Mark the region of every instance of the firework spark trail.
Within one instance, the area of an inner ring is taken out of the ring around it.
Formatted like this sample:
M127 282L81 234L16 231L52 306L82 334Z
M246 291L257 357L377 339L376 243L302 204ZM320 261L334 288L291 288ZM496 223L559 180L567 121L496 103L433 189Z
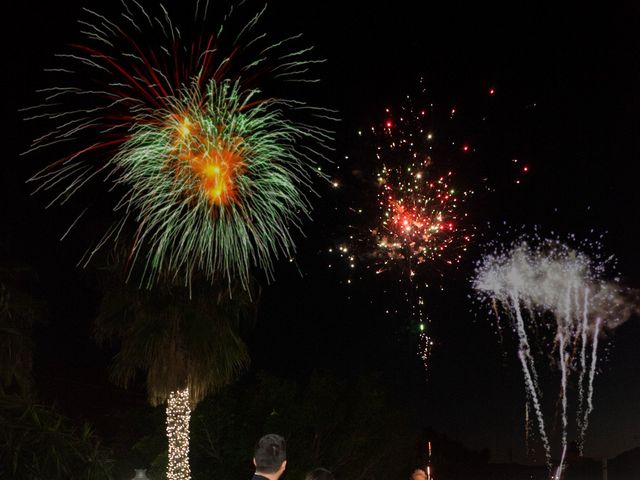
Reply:
M582 322L580 325L580 338L581 342L580 357L580 367L578 383L578 419L579 437L578 446L580 455L583 455L584 441L584 434L586 430L584 423L585 402L584 389L584 379L587 368L586 364L587 358L586 359L588 327L588 311L589 289L587 286L584 291L584 295L582 311ZM597 345L597 338L595 344Z
M574 292L576 288L573 279L571 275L571 282L567 285L566 290L564 304L564 315L558 319L556 339L558 343L558 349L559 363L561 375L560 394L562 410L561 415L562 430L561 437L561 456L557 471L562 473L567 450L568 418L567 412L568 408L567 390L568 374L568 365L567 361L569 357L567 350L569 346L569 340L573 323L572 300L575 297Z
M246 285L250 269L256 267L271 278L274 261L280 257L290 258L295 253L294 234L310 214L315 178L326 178L317 162L325 160L333 134L325 125L336 120L333 111L277 94L287 82L315 83L318 79L308 76L313 66L325 60L310 57L311 47L295 47L299 34L271 43L256 28L265 10L254 13L236 35L227 35L225 24L234 10L232 6L215 33L202 32L209 1L204 7L197 1L195 18L203 23L179 29L163 6L155 13L134 2L123 1L123 15L113 20L86 8L81 22L84 43L71 44L72 51L55 56L66 66L48 69L62 84L40 90L44 103L24 109L27 119L47 119L54 124L50 131L34 140L28 153L55 146L68 145L68 154L32 177L37 190L58 191L51 203L64 203L79 190L95 184L94 177L101 178L121 194L114 209L117 228L109 228L97 245L102 246L122 233L122 221L134 227L130 249L131 267L142 273L141 284L151 288L159 275L168 275L189 284L195 274L241 279ZM88 262L98 249L88 249L82 263Z
M598 340L602 323L602 318L598 317L595 323L592 341L591 362L589 372L587 403L587 407L581 420L580 433L579 431L580 446L583 447L585 434L589 423L589 418L594 408L593 401L594 382L596 370L597 358Z
M538 425L538 429L545 453L546 460L549 465L551 461L550 450L550 446L546 432L542 410L538 393L539 389L534 361L533 357L531 356L529 343L526 330L519 303L517 291L513 291L511 295L512 306L516 316L516 329L519 340L518 356L522 366L528 396L532 402Z
M561 374L561 397L562 411L561 420L562 424L561 443L561 456L557 472L562 472L567 449L567 435L568 423L567 410L568 406L567 393L567 381L568 375L567 368L567 358L568 354L565 350L565 343L566 341L565 334L559 330L557 339L559 344L558 348L559 354L559 362Z
M637 301L629 297L616 283L603 280L605 262L599 262L557 241L544 240L536 248L522 241L503 251L485 256L477 265L473 286L483 299L489 297L494 308L497 302L506 310L513 323L519 341L518 354L522 366L528 398L532 403L537 417L540 435L550 469L550 444L544 429L544 422L536 370L527 330L534 331L555 326L554 344L558 351L557 362L560 372L560 393L562 424L560 462L554 474L557 479L562 475L567 451L569 420L569 383L573 369L578 370L578 410L576 419L579 441L582 446L590 415L593 411L593 393L597 362L599 337L604 326L613 329L625 321L637 307ZM587 353L589 341L591 345L589 366ZM544 346L543 351L553 351L553 346ZM545 318L553 318L551 325L546 323ZM585 377L588 378L585 392Z
M417 303L418 314L417 314L419 321L418 327L420 331L419 336L418 354L423 364L425 371L428 370L430 358L434 342L432 338L426 330L428 322L425 322L424 315L424 301L422 297L419 297Z
M530 429L529 420L529 407L528 398L525 402L524 407L525 411L524 418L524 422L525 446L525 451L528 455L529 449L529 427Z

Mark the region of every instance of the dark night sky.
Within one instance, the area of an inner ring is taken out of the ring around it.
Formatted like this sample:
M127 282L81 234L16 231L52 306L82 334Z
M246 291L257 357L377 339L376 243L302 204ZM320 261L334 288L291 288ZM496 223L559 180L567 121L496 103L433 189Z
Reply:
M636 240L640 231L638 180L640 91L640 11L637 7L562 7L519 2L519 6L503 7L479 5L472 8L428 2L273 2L262 27L280 36L301 31L328 61L315 100L339 110L342 121L337 130L336 163L357 149L355 131L378 120L383 108L413 91L421 75L432 89L434 101L481 109L482 97L492 85L497 90L492 127L485 135L486 151L477 154L492 176L495 192L468 208L479 226L479 238L491 239L501 224L539 226L544 230L588 236L605 232L604 249L617 255L624 283L640 288L640 253ZM482 250L474 247L465 263L447 275L445 292L434 292L428 303L438 343L426 381L412 350L402 343L406 333L400 320L390 322L381 314L385 306L371 300L380 287L374 280L362 282L354 293L348 293L339 274L328 269L326 251L346 228L334 210L346 197L323 187L306 239L300 239L297 263L304 277L289 262L278 265L275 283L266 289L257 328L251 337L254 365L299 378L314 368L342 368L347 376L375 368L397 373L395 386L424 405L424 422L473 448L491 447L494 460L506 460L511 448L516 459L523 458L523 387L512 344L500 345L483 307L468 299L470 264ZM39 130L20 121L17 109L34 101L33 91L40 86L40 71L65 44L74 38L81 5L98 3L73 1L62 6L57 2L12 2L6 21L4 85L6 112L5 138L9 140L2 168L3 254L31 265L40 278L40 294L52 304L50 323L36 359L47 374L46 388L61 404L86 409L85 404L104 394L121 395L105 381L106 355L88 340L88 324L97 295L73 266L86 244L78 234L61 243L57 240L73 219L73 206L43 211L44 198L29 196L23 181L46 161L45 156L17 157ZM594 411L586 455L610 456L640 444L640 321L635 317L616 332L597 381ZM513 154L533 166L524 184L514 186ZM352 157L343 167L366 167L366 161Z

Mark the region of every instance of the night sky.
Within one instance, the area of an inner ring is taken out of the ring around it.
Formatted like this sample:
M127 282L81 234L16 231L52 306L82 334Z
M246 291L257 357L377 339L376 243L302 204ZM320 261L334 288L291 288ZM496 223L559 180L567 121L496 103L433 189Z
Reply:
M297 237L298 253L294 262L279 261L272 285L265 285L257 324L249 339L254 368L264 368L292 378L303 378L316 368L332 369L347 377L382 370L393 386L421 405L424 423L475 449L491 448L493 461L524 460L523 420L524 391L513 340L500 342L486 307L473 298L470 281L474 261L484 252L483 245L511 227L595 239L602 233L605 251L616 255L623 284L640 289L638 161L640 157L640 6L593 7L522 4L503 7L479 5L470 8L443 2L328 2L272 2L262 27L277 38L300 31L328 62L319 70L323 79L312 95L315 102L338 110L341 121L336 127L336 150L327 169L344 187L319 185L312 222L305 223L305 237ZM434 104L459 109L470 125L457 128L457 135L475 134L475 150L456 172L482 192L465 206L477 228L475 239L460 265L444 270L425 301L437 343L426 374L414 351L417 337L400 315L389 317L384 312L395 299L379 292L394 288L397 276L367 277L349 286L327 252L349 231L342 211L359 200L353 170L376 170L375 159L363 156L364 147L356 131L384 121L384 107L397 105L408 94L414 94L421 77ZM5 18L4 137L9 143L2 162L2 260L30 265L39 280L38 293L51 304L49 323L39 334L36 361L46 396L94 421L107 414L106 396L122 396L122 402L143 400L142 392L123 392L106 382L109 353L98 349L88 333L98 294L75 264L89 243L84 235L101 225L100 218L90 218L62 243L58 240L92 195L86 192L65 207L45 210L46 198L31 195L25 180L50 160L45 154L18 156L41 131L37 125L23 123L17 110L35 102L34 90L43 86L42 67L52 64L53 55L78 36L75 24L83 6L103 3L72 1L61 6L56 2L12 2ZM585 452L589 457L611 456L640 445L640 320L635 316L611 335L596 383L595 406ZM523 177L511 159L531 167ZM166 2L171 9L185 2Z

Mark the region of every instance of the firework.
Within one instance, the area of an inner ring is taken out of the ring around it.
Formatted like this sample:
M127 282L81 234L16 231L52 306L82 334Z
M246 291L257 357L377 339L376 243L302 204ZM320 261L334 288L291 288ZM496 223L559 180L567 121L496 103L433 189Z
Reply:
M636 306L627 299L618 284L604 279L606 262L595 259L556 240L529 241L521 240L510 247L496 253L485 256L478 265L473 285L482 298L488 297L503 307L511 321L519 343L518 354L525 380L527 401L537 421L539 434L544 447L547 463L551 469L551 447L544 419L539 376L536 366L536 338L540 343L541 356L548 358L551 351L557 351L556 363L560 372L560 398L562 429L560 462L555 474L557 479L562 474L568 441L569 411L568 389L572 373L577 372L577 388L578 392L576 421L578 434L578 444L581 452L590 416L593 410L593 391L597 360L599 338L604 328L614 328L627 319Z
M418 353L426 369L434 343L430 330L430 321L425 312L426 289L431 281L438 282L452 266L460 262L474 234L465 207L466 200L473 194L472 190L457 186L455 168L473 151L467 143L446 141L437 141L434 133L438 124L450 122L448 110L446 119L437 118L436 109L431 104L408 97L395 115L390 107L385 110L380 122L359 134L369 146L368 156L374 165L357 172L356 178L364 181L366 188L360 190L360 203L348 210L352 214L349 239L331 250L347 262L349 273L348 284L370 271L380 275L394 276L401 282L411 329L418 331ZM334 180L334 188L342 188L344 181ZM398 312L399 308L386 308L387 313ZM364 175L367 170L374 172L368 178Z
M385 111L385 119L382 124L371 129L376 141L375 158L379 165L376 181L378 188L378 225L369 230L374 236L379 255L387 265L395 260L407 261L411 268L428 261L435 266L441 261L447 264L458 263L471 238L465 223L467 215L462 209L462 204L469 191L459 191L455 188L450 153L440 150L434 151L433 108L417 108L409 98L407 103L401 107L399 115L394 115L389 107ZM457 149L463 153L468 152L469 146L465 143Z
M372 230L377 237L377 242L381 255L391 260L410 260L411 265L418 265L428 261L441 260L449 264L458 263L471 235L461 234L458 230L459 213L455 190L449 183L452 173L436 178L429 178L428 161L417 164L413 163L392 169L385 166L378 178L382 186L379 198L379 205L382 212L381 228Z
M348 209L355 216L351 222L349 240L341 242L336 250L339 255L348 260L350 269L355 273L359 265L378 274L388 270L399 269L410 277L416 276L423 281L442 274L444 266L459 263L473 236L473 227L464 208L465 202L475 192L471 189L457 186L455 168L461 164L462 157L470 153L469 144L447 140L439 142L435 139L436 124L441 123L432 104L423 105L408 96L396 115L387 107L381 121L367 130L358 132L371 146L368 154L374 162L373 175L367 178L361 170L357 175L367 186L360 204ZM335 180L334 187L341 188L342 182Z
M295 247L291 231L300 228L302 219L310 214L309 194L327 143L332 139L329 131L317 125L332 119L330 111L280 96L276 85L291 82L314 83L306 74L318 60L308 57L311 48L296 48L299 35L269 45L256 26L264 11L259 12L235 35L228 35L223 25L215 34L199 34L200 24L178 29L161 5L157 16L135 1L123 3L125 9L116 21L86 9L87 18L80 21L85 41L72 46L72 51L57 56L63 64L51 70L61 85L43 89L44 103L26 110L29 119L46 119L57 123L52 130L34 141L31 151L63 144L71 152L33 177L39 189L59 191L51 203L63 202L98 177L104 179L119 194L115 212L119 215L95 248L87 251L86 262L103 244L121 237L125 224L133 224L136 231L131 240L131 265L139 265L145 285L152 286L160 273L182 278L187 285L197 271L212 279L217 274L247 282L249 270L255 266L270 275L274 258L292 256ZM208 6L197 3L196 18L206 18ZM268 82L272 90L261 89Z

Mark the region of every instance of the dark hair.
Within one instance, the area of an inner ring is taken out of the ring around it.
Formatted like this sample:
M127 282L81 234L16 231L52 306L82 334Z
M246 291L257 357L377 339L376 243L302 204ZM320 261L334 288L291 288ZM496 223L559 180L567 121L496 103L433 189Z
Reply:
M336 480L332 472L324 468L317 468L307 473L304 480Z
M268 434L259 439L254 452L254 456L256 467L256 471L264 473L276 473L286 458L286 445L283 437L276 434Z

